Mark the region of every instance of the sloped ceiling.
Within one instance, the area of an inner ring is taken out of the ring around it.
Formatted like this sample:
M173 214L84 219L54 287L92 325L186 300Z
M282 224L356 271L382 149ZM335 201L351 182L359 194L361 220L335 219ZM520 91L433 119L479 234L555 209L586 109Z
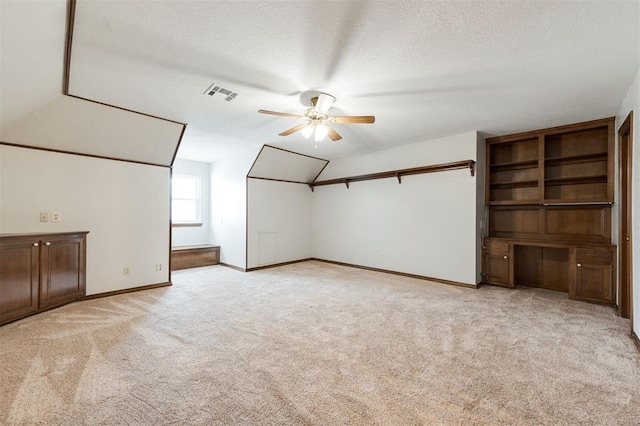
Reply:
M178 156L207 162L251 145L267 144L329 159L470 131L497 135L611 116L615 113L639 66L639 1L401 1L372 0L354 1L205 1L199 0L115 1L77 0L70 84L72 94L186 123L188 127ZM319 145L317 150L298 133L283 138L276 135L298 123L295 119L257 114L259 108L294 113L302 112L301 93L312 88L321 88L338 98L330 114L376 115L375 125L335 125L345 139ZM212 82L238 93L237 99L226 103L221 96L202 95Z
M123 132L110 133L114 127L129 126L98 113L91 120L102 125L92 133L105 136L74 147L90 153L117 137L124 145L113 152L119 156L161 156L164 164L182 129L178 123L188 124L178 156L199 161L213 161L232 153L267 144L310 155L330 159L471 131L499 135L614 115L639 66L640 1L625 1L410 1L364 0L258 1L171 0L141 1L115 0L76 0L69 84L71 95L178 122L166 133L147 120L140 119L138 134L123 140ZM39 111L58 103L63 82L66 0L1 0L2 28L2 55L0 136L33 137L16 123L33 123ZM321 144L316 149L298 133L283 138L277 134L299 123L294 119L257 114L258 108L301 114L301 94L312 88L325 90L337 97L331 115L376 115L376 124L335 126L345 139ZM237 99L227 103L221 96L202 95L212 82L238 93ZM127 146L136 147L136 153L126 153ZM141 134L146 141L138 146Z
M317 178L330 161L303 155L266 145L265 144L259 153L247 175L252 178L259 178L299 183L311 183Z
M1 0L0 5L1 33L0 116L0 142L166 166L171 164L184 128L183 124L152 117L63 95L64 70L68 4L66 0L25 1Z
M42 2L26 2L3 0L0 4L0 129L6 129L10 124L27 116L34 111L58 99L62 95L63 68L66 27L67 5L65 0Z

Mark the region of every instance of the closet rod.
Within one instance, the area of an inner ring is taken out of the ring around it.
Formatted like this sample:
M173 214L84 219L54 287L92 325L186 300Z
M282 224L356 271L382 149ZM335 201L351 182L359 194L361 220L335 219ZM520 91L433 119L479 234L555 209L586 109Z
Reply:
M320 186L336 184L345 184L349 189L349 183L354 182L379 179L394 177L397 178L399 183L402 183L401 178L402 176L422 174L467 168L469 168L472 177L475 173L475 161L471 160L465 160L461 161L431 165L412 168L402 169L355 176L318 181L316 181L308 184L312 191L316 186Z

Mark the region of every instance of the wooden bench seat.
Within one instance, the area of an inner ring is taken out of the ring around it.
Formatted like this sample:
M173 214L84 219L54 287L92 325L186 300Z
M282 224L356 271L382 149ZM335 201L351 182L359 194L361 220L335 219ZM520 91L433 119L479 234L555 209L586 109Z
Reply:
M171 248L171 271L198 267L218 264L220 259L220 247L211 245L200 245L196 246L184 246Z

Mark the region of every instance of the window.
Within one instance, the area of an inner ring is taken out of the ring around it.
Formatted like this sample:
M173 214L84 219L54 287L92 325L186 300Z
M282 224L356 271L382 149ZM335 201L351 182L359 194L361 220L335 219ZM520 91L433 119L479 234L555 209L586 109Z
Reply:
M172 178L172 222L177 223L199 223L201 220L201 205L200 176L174 174Z

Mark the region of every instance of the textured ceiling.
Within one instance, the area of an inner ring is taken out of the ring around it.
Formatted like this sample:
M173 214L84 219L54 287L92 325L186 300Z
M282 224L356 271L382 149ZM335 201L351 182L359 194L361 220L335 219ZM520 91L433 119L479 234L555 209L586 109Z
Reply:
M71 94L189 124L178 156L201 161L213 161L231 153L264 143L328 159L475 130L495 135L611 116L615 114L639 66L639 1L381 1L128 1L77 0L70 79ZM334 125L344 140L319 144L317 150L298 133L282 138L276 134L299 123L294 119L257 114L259 108L295 113L302 112L301 93L312 88L321 88L338 98L329 113L335 115L376 115L375 125ZM227 103L220 94L210 97L202 94L212 82L238 93L237 99Z

